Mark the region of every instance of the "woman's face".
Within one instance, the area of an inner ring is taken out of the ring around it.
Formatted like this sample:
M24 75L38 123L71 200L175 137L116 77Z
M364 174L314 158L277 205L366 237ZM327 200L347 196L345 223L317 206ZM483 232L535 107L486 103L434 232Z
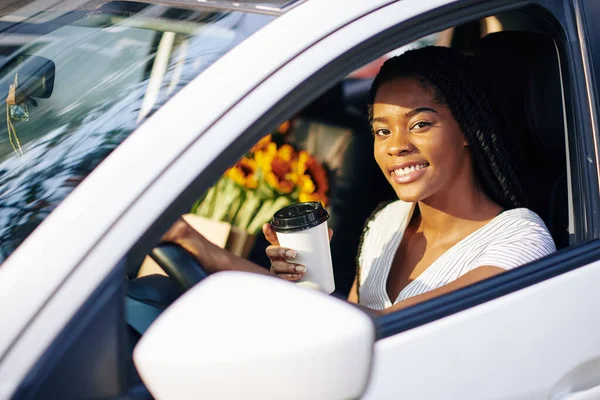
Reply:
M461 182L473 185L471 157L466 140L457 122L448 108L436 102L433 90L425 89L417 78L398 78L382 84L377 91L373 107L372 129L374 134L374 155L378 164L400 199L410 202L423 201L438 195L443 199L454 194L453 191L466 189L463 185L456 185Z

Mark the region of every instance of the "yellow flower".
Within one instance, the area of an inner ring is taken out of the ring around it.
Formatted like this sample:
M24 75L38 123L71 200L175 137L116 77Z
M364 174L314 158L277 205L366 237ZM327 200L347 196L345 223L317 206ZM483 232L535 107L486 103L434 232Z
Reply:
M299 201L302 202L314 202L318 201L321 202L322 206L325 207L327 206L327 198L319 195L320 194L312 194L300 193L299 196Z
M285 161L289 163L292 159L296 153L296 152L292 146L287 144L283 144L278 150L277 153L277 157L278 157Z
M297 185L301 193L307 194L311 194L315 192L316 188L316 187L310 176L304 175L302 175L298 177L297 181Z
M259 150L254 153L254 160L256 161L257 165L263 172L270 171L271 167L271 163L276 154L277 150L276 144L271 142L266 145L263 149Z
M250 189L254 189L258 186L257 169L257 164L255 160L250 158L244 157L238 163L228 170L226 171L225 175L229 178L240 185Z

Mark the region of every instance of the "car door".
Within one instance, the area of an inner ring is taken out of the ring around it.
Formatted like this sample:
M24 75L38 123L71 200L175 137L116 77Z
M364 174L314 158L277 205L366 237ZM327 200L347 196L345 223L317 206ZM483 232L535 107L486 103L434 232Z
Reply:
M600 327L593 315L600 296L594 289L600 282L600 246L597 241L597 222L591 207L586 214L580 211L582 206L597 207L588 197L597 195L597 175L592 175L597 161L594 156L589 164L579 167L577 179L592 185L574 187L582 192L580 204L575 204L578 234L583 244L523 269L377 320L378 331L372 377L364 398L386 398L403 396L407 398L547 398L553 393L559 394L569 389L589 389L592 385L594 361L600 356L600 343L596 340ZM333 82L368 61L412 40L456 24L466 19L489 15L506 8L523 6L532 2L495 1L487 2L437 0L433 1L403 0L386 5L383 1L372 9L365 7L335 29L318 31L321 37L307 44L304 52L276 53L278 66L253 86L240 88L241 97L226 96L212 109L209 96L198 84L179 94L140 131L153 135L153 143L158 146L160 133L172 126L172 111L183 115L182 126L186 129L198 121L196 108L199 103L209 107L213 116L222 109L222 117L201 121L206 132L171 152L185 148L166 170L153 176L147 187L105 232L26 332L26 340L43 328L43 322L59 309L67 309L74 314L82 301L96 288L112 267L128 252L146 253L178 214L185 211L197 193L209 185L265 132L321 93ZM572 9L561 2L539 1L541 5L562 24L573 60L572 72L582 72L581 51L576 34L576 19ZM577 134L590 135L592 122L576 110L585 109L589 93L575 81L569 109L579 121ZM261 36L257 35L223 60L234 71L234 64L247 54L249 71L261 62L250 58L252 46L260 44ZM48 335L32 356L30 352L13 375L16 379L28 370L53 336ZM320 9L309 2L290 13L289 21L297 21ZM25 339L14 344L10 356L3 359L5 363L25 354ZM274 33L287 21L275 22L260 33L266 36ZM338 0L322 10L331 11L348 3ZM115 156L112 172L126 159ZM202 77L204 82L219 76L214 68L213 74ZM72 304L70 293L78 293L78 303ZM56 322L52 327L54 333L64 326ZM320 19L314 23L321 28L326 22ZM95 270L92 279L84 274ZM579 146L585 147L592 137Z

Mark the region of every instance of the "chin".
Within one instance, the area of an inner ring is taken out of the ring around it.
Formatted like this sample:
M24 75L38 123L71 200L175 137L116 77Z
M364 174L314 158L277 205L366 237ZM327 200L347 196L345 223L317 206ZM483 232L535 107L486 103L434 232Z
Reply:
M395 190L397 197L401 200L405 202L417 202L424 199L425 198L424 193L420 190L410 190L407 188L397 188L396 186Z
M390 182L398 198L403 201L413 203L427 200L441 192L439 182L433 181L429 179L420 179L417 181L406 184L401 184L394 182Z

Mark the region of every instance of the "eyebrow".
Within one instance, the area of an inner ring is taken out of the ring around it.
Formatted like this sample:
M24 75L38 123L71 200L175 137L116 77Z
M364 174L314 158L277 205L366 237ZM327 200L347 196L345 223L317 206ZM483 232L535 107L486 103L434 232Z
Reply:
M387 123L388 123L388 119L385 117L373 117L375 118L371 118L370 123L372 124L376 122Z
M406 113L405 112L405 117L408 118L410 118L420 113L425 112L437 113L437 111L431 108L427 107L419 107L417 108L412 110Z
M407 112L404 114L405 118L410 118L420 113L425 112L437 113L437 111L431 108L427 107L419 107ZM388 118L384 117L373 117L375 118L371 118L370 123L372 124L376 122L387 123L389 122Z

